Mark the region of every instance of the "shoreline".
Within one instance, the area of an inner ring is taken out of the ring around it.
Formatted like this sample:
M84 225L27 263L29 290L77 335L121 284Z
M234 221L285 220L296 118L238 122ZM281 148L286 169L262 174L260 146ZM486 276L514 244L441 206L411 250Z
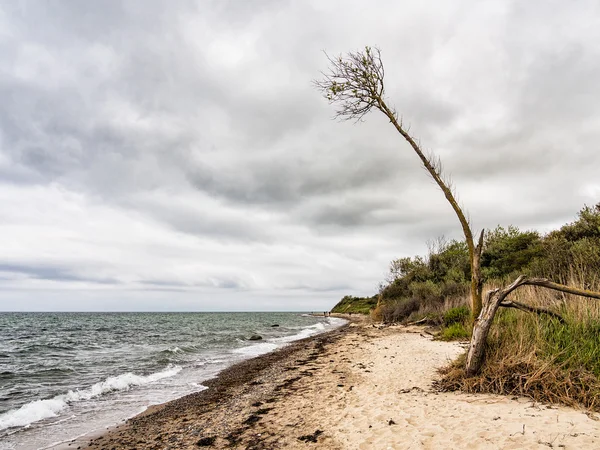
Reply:
M277 364L304 350L314 340L318 340L318 347L325 341L332 343L339 338L344 329L355 322L361 322L368 319L356 315L340 314L331 314L327 316L346 320L346 323L332 330L317 334L295 341L269 352L236 363L224 369L212 378L202 381L202 385L208 388L162 403L148 406L145 410L119 423L102 430L91 431L80 436L46 447L49 450L114 448L123 448L130 443L117 438L149 420L153 420L156 416L160 417L177 418L181 409L186 408L193 403L196 409L205 407L207 412L220 404L225 397L247 384L258 390L260 385L252 381L265 371L277 371ZM323 314L311 313L316 317L323 317ZM139 447L140 443L138 438L137 448L147 448ZM108 443L114 444L107 448Z
M328 449L407 449L480 448L488 449L600 448L600 420L595 415L565 407L537 404L528 399L458 393L440 393L431 387L439 369L465 350L460 344L435 341L418 326L377 326L354 320L340 328L295 342L281 349L231 366L205 385L210 388L154 407L101 435L87 436L72 442L63 448L112 449L132 448L141 449L241 448L246 449L303 449L313 447Z

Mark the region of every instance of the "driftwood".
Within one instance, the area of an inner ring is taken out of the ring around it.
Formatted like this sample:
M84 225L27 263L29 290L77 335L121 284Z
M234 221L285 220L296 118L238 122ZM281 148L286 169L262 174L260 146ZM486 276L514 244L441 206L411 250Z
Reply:
M411 322L406 324L406 326L418 325L421 324L425 323L430 319L427 317L424 318L417 321Z
M551 311L541 308L534 307L513 301L506 301L506 297L515 290L521 286L529 285L542 287L563 292L585 297L600 299L600 292L595 292L562 285L543 278L531 278L524 276L520 276L511 284L504 288L491 290L486 293L486 297L481 312L475 322L467 356L466 365L465 369L467 376L472 376L478 373L484 361L484 355L485 345L493 319L497 311L500 306L515 308L531 312L547 314L563 322L565 320L561 316Z
M512 308L527 312L530 312L542 315L547 315L557 320L564 325L565 321L564 318L559 314L548 309L524 304L513 300L514 301L503 301L500 305L501 307Z

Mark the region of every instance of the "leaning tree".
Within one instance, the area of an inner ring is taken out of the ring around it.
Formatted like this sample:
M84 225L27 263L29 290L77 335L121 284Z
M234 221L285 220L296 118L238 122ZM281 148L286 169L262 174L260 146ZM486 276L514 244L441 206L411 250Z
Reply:
M485 344L494 317L499 307L515 308L540 314L547 314L561 320L559 315L546 309L534 307L507 299L508 295L521 286L527 285L538 286L582 296L600 299L600 293L570 287L552 282L546 279L521 276L507 287L491 290L486 293L485 303L481 300L483 283L480 266L484 234L482 229L476 242L471 225L458 202L450 181L443 175L441 161L432 153L425 153L417 141L404 126L395 109L386 102L384 79L385 73L380 50L376 48L365 47L364 51L352 52L335 57L327 56L329 63L329 70L322 73L323 77L314 81L315 87L320 90L329 102L337 106L335 117L344 120L360 121L374 108L384 114L402 137L412 148L429 174L441 190L454 211L460 223L468 247L471 271L471 304L474 321L474 327L466 363L467 376L478 372L483 363Z
M329 56L329 72L323 72L323 79L315 80L314 84L331 104L337 105L335 117L344 120L362 120L364 116L374 108L385 114L398 132L412 148L429 174L441 190L454 211L460 223L468 247L471 270L471 304L473 317L477 317L482 307L482 281L480 265L484 234L482 230L476 243L473 230L457 199L449 179L443 176L441 161L431 153L425 153L415 138L410 135L395 109L386 102L384 82L385 73L379 48L366 47L364 51L353 52L333 58Z

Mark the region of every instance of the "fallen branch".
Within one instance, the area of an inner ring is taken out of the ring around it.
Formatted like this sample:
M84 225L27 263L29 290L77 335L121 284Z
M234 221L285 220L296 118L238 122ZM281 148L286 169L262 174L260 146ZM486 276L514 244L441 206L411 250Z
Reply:
M585 297L591 298L600 299L600 292L596 292L563 285L558 283L556 283L544 278L531 278L523 277L525 278L521 285L530 285L544 287L550 289Z
M508 308L512 308L527 312L532 312L538 314L544 314L558 320L562 324L566 323L563 317L557 313L550 310L544 308L527 305L513 300L514 301L507 301L501 302L499 306Z
M425 323L430 320L427 317L420 320L413 322L408 323L406 324L407 326L416 325L420 324Z
M567 286L542 278L532 278L522 275L517 278L513 283L504 288L487 291L482 310L474 324L472 336L467 355L466 364L465 368L467 376L472 376L478 373L483 363L485 346L491 325L498 308L502 306L512 307L533 312L537 312L552 313L549 311L536 308L516 302L512 301L505 302L506 297L515 290L521 286L527 285L538 286L562 292L590 298L600 299L600 292L595 292Z

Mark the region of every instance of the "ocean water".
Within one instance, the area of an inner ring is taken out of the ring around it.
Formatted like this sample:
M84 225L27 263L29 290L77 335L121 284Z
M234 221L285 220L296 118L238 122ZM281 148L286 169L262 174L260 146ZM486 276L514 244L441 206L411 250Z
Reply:
M205 389L202 383L233 363L271 351L290 342L335 328L345 323L342 319L319 317L298 313L0 313L0 449L34 449L47 448L87 433L102 430L142 411L150 406ZM255 333L264 338L259 341L247 340Z

